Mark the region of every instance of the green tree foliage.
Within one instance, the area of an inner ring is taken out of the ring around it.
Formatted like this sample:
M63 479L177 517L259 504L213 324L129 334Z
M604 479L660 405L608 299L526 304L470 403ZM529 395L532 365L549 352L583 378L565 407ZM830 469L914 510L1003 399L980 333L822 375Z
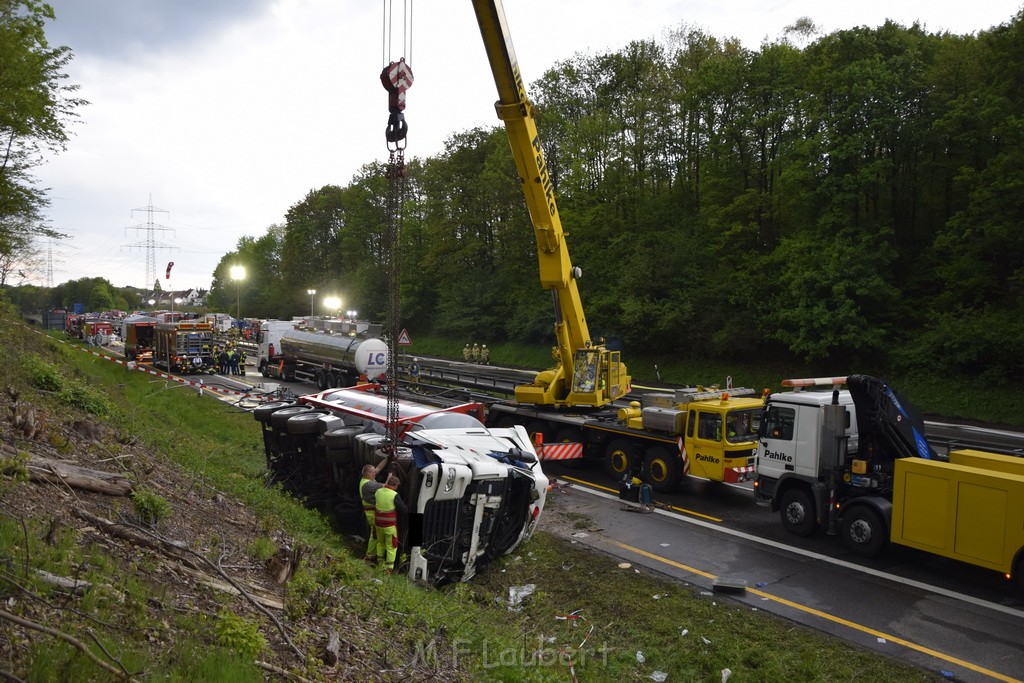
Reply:
M45 38L45 21L55 19L50 5L34 0L0 0L0 220L0 228L10 228L8 220L14 218L31 222L38 220L40 210L47 202L44 191L35 186L30 170L41 162L44 154L63 150L68 138L67 124L84 101L71 96L78 86L65 84L64 69L73 57L68 47L51 47Z
M1024 20L1023 11L1002 26L964 37L890 23L823 34L806 17L755 50L683 25L661 40L636 41L617 51L575 56L553 66L531 86L543 146L574 264L584 270L579 285L592 335L624 341L626 356L650 351L727 359L752 354L801 359L842 372L862 363L880 371L885 364L1020 378L1024 283ZM496 126L454 133L438 156L410 162L401 246L404 323L416 329L490 341L551 342L552 302L538 285L537 248L504 131ZM382 271L388 185L380 164L366 165L347 187L326 186L306 194L264 241L245 241L219 265L212 293L224 307L235 298L226 267L243 260L254 275L243 288L243 307L253 315L289 316L308 307L307 288L336 294L366 317L382 319L388 284Z

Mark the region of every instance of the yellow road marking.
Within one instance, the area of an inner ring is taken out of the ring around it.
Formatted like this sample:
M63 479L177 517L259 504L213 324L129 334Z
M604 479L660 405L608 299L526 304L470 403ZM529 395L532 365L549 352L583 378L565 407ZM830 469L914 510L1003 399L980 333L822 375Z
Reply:
M674 506L664 505L670 509L685 514L698 517L716 522L722 522L722 519L711 516L691 510ZM617 496L619 491L613 489L580 479L568 476L561 476L561 478L611 493Z
M1008 683L1024 683L1020 680L988 669L904 639L792 601L757 589L748 588L747 592L789 607L876 637L905 647L927 655ZM713 580L719 578L709 573L623 543L609 539L609 542L631 552L685 571Z

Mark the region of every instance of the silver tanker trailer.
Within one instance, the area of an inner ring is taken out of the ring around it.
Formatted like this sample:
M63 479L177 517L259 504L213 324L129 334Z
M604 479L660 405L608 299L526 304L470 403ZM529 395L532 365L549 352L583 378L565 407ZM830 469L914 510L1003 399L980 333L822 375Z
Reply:
M373 380L387 372L387 345L374 335L379 334L379 326L362 323L344 323L333 321L335 329L310 329L292 321L269 320L262 323L257 339L258 351L257 368L264 377L291 380L299 379L314 383L320 390L350 386L363 379Z

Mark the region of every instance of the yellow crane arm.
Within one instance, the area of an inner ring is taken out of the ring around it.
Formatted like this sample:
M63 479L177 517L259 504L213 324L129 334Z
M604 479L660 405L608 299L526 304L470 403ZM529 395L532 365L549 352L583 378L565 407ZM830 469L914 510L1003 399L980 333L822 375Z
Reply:
M549 173L538 134L533 108L528 98L510 36L501 0L472 0L498 94L496 109L498 117L504 123L537 240L541 286L552 292L556 319L555 329L560 365L554 370L540 373L532 385L517 387L516 396L520 402L556 405L603 405L628 392L630 379L616 352L609 352L591 340L576 281L581 271L571 263Z

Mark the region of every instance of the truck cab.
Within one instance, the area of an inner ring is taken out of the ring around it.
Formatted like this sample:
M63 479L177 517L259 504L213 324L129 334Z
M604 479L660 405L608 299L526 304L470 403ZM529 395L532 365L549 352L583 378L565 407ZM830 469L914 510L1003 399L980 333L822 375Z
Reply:
M759 430L755 461L757 475L754 483L755 497L760 504L769 505L773 511L782 511L783 525L794 535L806 536L825 523L830 491L828 476L838 471L846 452L857 452L858 436L855 403L849 391L827 390L798 390L771 395L766 401Z
M280 339L282 334L294 330L296 325L295 321L267 320L260 325L256 341L258 346L257 367L262 373L267 365L271 363L273 358L279 354L281 349Z

